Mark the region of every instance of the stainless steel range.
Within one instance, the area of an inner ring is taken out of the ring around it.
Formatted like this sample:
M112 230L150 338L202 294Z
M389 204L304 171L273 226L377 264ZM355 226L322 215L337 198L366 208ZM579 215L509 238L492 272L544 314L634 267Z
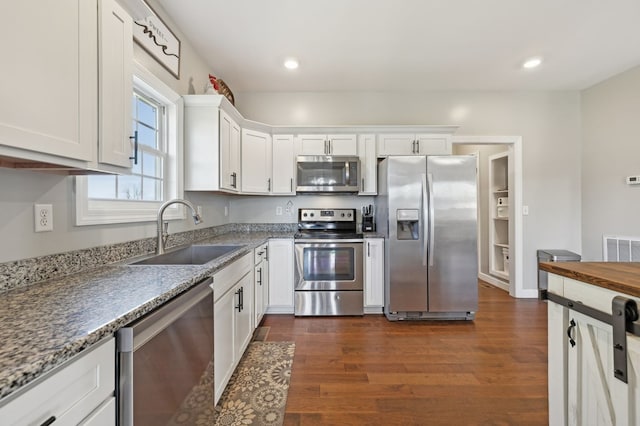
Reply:
M363 315L363 243L362 234L357 233L356 209L298 209L298 232L295 236L295 316Z

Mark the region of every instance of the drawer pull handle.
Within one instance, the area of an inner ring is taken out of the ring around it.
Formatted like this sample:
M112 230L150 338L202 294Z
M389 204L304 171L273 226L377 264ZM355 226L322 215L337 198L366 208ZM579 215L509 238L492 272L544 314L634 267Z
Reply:
M56 417L54 416L50 416L46 421L41 424L41 426L48 426L52 424L56 421Z
M569 341L572 347L575 347L576 343L576 342L574 339L573 331L576 326L576 324L574 320L573 319L570 321L570 325L567 330L567 336L569 337Z

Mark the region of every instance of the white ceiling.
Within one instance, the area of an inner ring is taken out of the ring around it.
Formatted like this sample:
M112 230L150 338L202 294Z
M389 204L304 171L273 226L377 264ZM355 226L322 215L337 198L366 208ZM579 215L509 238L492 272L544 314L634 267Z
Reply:
M640 0L179 0L157 0L217 76L225 80L234 92L261 91L373 91L422 90L579 90L640 64ZM530 56L543 56L544 63L536 70L522 70L521 63ZM291 55L300 61L300 69L289 71L281 65Z

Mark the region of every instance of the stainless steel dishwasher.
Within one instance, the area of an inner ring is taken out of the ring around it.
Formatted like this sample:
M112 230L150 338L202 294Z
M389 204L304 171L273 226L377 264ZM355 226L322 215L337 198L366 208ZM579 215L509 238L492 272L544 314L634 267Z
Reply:
M212 278L208 278L193 288L140 319L117 332L118 368L118 422L119 426L166 425L171 424L192 425L206 423L207 416L212 422L214 405L213 380L213 365L214 343Z

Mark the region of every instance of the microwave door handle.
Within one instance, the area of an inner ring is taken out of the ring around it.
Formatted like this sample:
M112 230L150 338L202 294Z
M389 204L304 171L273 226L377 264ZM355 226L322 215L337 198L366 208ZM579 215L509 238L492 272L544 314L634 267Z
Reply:
M423 172L422 176L422 214L418 217L420 217L419 226L422 233L422 249L423 255L422 262L423 266L427 266L427 258L428 248L427 244L429 236L427 235L428 211L427 176Z
M350 178L349 162L345 160L345 179L346 177L345 184L349 186Z

